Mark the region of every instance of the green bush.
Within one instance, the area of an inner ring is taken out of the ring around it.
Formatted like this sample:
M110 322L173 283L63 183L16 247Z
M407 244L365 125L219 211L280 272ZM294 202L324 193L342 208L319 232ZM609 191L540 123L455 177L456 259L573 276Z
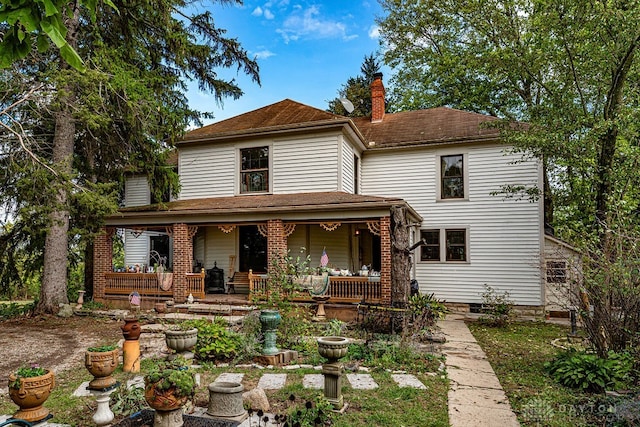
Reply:
M501 327L507 325L510 321L513 315L513 308L514 304L508 291L504 291L503 293L499 293L489 285L485 284L485 292L481 293L482 299L482 311L483 315L478 319L482 323L491 326Z
M600 358L595 354L570 350L559 354L553 361L545 363L545 367L554 380L565 386L591 392L602 392L608 387L617 387L623 384L627 379L632 366L633 360L628 354L610 352L608 358Z
M422 328L426 328L434 325L438 319L443 319L448 312L448 310L443 301L436 298L434 293L428 294L423 294L419 293L410 297L409 296L408 305L413 319L413 323Z
M194 352L199 360L227 360L232 359L237 356L242 346L242 339L239 334L228 329L226 321L222 318L216 317L213 322L205 319L191 320L184 324L198 329L198 337Z
M12 302L8 304L0 303L0 320L5 320L23 316L28 315L32 311L35 306L35 303L18 303Z

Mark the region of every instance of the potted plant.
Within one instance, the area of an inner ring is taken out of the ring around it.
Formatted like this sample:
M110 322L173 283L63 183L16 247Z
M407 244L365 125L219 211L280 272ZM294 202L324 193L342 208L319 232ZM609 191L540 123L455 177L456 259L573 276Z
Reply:
M116 381L112 374L119 364L119 348L115 345L102 345L104 346L90 347L85 353L85 366L90 373L95 377L89 384L88 388L92 390L103 390L108 389L116 385Z
M157 411L172 411L181 407L190 399L194 396L195 392L196 384L194 376L186 364L185 359L179 357L170 361L161 361L150 370L145 377L145 399L150 406Z
M16 372L9 375L8 386L10 398L20 409L12 416L30 422L40 421L49 415L49 410L42 406L49 396L55 384L55 377L53 372L40 367L37 364L30 367L25 367L19 368Z

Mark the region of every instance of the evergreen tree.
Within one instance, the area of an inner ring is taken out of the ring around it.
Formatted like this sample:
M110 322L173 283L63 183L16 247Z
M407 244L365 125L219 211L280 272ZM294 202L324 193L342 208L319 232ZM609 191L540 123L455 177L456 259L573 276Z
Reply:
M370 86L373 81L373 76L380 71L380 63L372 54L365 56L360 69L361 74L355 77L349 77L346 82L338 92L338 97L333 100L329 101L328 111L335 114L345 115L352 117L361 117L370 116L372 108L371 101L371 93ZM340 100L346 98L354 105L354 110L350 113L346 111Z
M56 48L31 54L2 73L1 85L4 134L0 158L3 168L0 202L15 215L15 222L35 225L31 229L16 225L10 230L27 230L41 242L42 283L38 308L42 312L56 312L58 304L66 301L69 240L80 236L80 247L89 247L92 235L101 226L103 217L117 208L125 172L146 173L156 197L168 191L177 192L178 184L176 173L164 165L168 151L189 125L209 115L191 109L185 96L187 80L195 80L201 90L211 93L219 104L226 97L238 98L243 93L234 81L219 78L217 69L235 67L259 82L257 65L235 39L225 37L225 30L216 27L210 12L192 12L196 3L189 1L113 1L115 7L98 3L93 20L91 11L77 7L72 8L74 14L65 17L66 40L84 61L87 70L81 72L68 64ZM26 236L10 231L4 240L14 247Z

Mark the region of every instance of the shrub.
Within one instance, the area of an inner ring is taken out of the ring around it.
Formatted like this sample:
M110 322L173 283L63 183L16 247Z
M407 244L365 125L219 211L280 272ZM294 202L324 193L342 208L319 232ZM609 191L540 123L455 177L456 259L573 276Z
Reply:
M27 315L32 311L35 306L35 303L18 303L13 302L6 304L0 304L0 320L10 319Z
M600 358L595 354L570 350L559 354L553 361L545 363L545 367L554 380L565 386L591 392L602 392L608 387L616 387L622 384L627 378L632 366L633 360L628 354L610 352L608 358Z
M117 415L129 416L146 408L149 408L144 397L144 389L139 387L131 387L127 386L126 382L122 382L111 395L111 410Z
M187 326L198 328L198 338L194 351L199 360L228 360L237 356L242 346L242 340L239 334L228 329L226 321L222 318L216 317L212 322L205 319L193 320L183 323Z
M448 310L443 301L436 298L434 293L430 294L424 294L418 293L418 294L411 296L408 301L409 308L412 316L414 325L421 329L427 328L434 325L436 321L443 318L447 314Z
M485 284L485 291L481 294L482 298L482 311L483 315L479 318L479 321L487 325L501 327L508 324L513 314L513 302L508 291L504 291L503 293L499 293L489 285Z

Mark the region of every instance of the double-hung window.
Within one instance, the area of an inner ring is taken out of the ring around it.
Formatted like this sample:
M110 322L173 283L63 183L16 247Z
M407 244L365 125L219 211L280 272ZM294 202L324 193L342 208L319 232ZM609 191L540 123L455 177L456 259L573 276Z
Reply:
M240 193L265 193L269 191L269 147L256 147L241 149L240 152Z
M421 245L420 260L428 262L464 262L468 261L468 237L467 229L443 228L443 229L421 230L421 237L425 242Z
M454 155L446 155L440 156L440 199L465 199L465 166L464 164L465 156L461 154Z

